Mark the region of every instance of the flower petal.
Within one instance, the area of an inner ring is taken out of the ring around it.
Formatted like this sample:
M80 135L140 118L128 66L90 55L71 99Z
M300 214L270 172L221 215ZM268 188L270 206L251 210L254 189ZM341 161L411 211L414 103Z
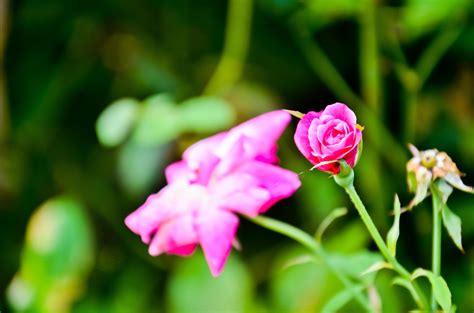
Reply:
M235 236L239 221L237 217L232 213L220 210L213 209L200 212L198 220L198 231L200 243L211 272L214 277L218 276L221 272L231 250L233 240Z
M289 113L283 110L277 110L260 115L237 126L230 130L221 144L216 150L217 155L223 160L232 150L233 145L242 137L248 138L245 148L245 157L249 159L258 159L267 162L273 163L278 161L276 154L276 142L286 128L292 118Z
M192 252L190 248L198 242L198 236L193 215L188 213L172 219L161 225L158 229L149 247L149 254L155 256L164 252L169 253L175 253L180 255L184 254L187 255Z
M315 112L311 111L304 115L299 122L297 126L294 138L295 143L300 152L308 159L312 159L312 153L311 155L312 149L310 144L309 135L309 129L311 125L313 120L319 117L320 113Z
M239 170L238 172L227 176L220 180L218 184L211 186L211 195L217 201L219 208L236 212L250 216L256 216L264 205L269 201L271 197L270 193L266 189L259 186L259 181L255 178L248 174Z
M324 110L321 115L321 119L325 121L327 115L332 117L326 119L332 119L334 118L339 119L344 121L348 124L351 125L355 125L357 121L355 113L347 106L345 104L337 102L337 103L332 104L327 106Z
M179 161L174 163L173 163L166 167L165 172L166 179L168 183L169 184L170 184L178 180L183 180L187 182L192 182L190 181L196 180L197 176L195 172L189 168L186 162L184 161Z

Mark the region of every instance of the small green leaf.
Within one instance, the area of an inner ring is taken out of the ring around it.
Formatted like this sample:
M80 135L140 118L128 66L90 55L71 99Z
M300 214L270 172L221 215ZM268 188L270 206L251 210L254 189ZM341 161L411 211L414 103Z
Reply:
M457 247L464 253L463 247L462 244L461 225L461 221L460 217L455 214L455 213L451 211L447 205L445 205L441 212L442 212L442 215L443 223L449 235Z
M354 295L354 291L346 289L343 289L343 290L334 295L323 307L320 312L323 313L329 313L338 312L352 299ZM355 288L357 292L361 292L364 288L364 287L360 285L356 285Z
M162 94L160 95L152 96L144 101L142 111L137 120L136 125L132 136L132 140L135 144L154 146L167 143L177 138L181 132L181 125L178 112L172 99L168 95Z
M433 279L432 285L434 286L434 295L436 300L440 305L444 311L449 312L451 311L451 293L447 284L444 279L440 276L437 277Z
M393 269L393 267L391 264L384 261L378 261L370 266L370 267L361 273L360 276L363 276L370 273L376 272L382 269Z
M232 125L235 118L235 114L230 104L222 98L206 96L189 99L181 103L179 107L179 118L184 131L203 133L210 133L222 130Z
M77 201L65 196L51 199L42 204L33 214L30 219L27 227L24 246L22 250L20 270L15 276L7 291L8 301L15 311L24 312L58 312L57 303L61 303L62 310L68 311L75 300L80 296L89 273L92 269L94 257L94 244L92 230L84 207Z
M123 142L130 132L133 127L139 112L139 103L137 100L129 98L125 98L116 101L109 105L100 115L96 123L96 133L101 144L107 147L113 147Z
M287 110L285 109L284 111L288 112L288 113L297 118L301 119L305 114L298 111L291 110Z
M421 268L417 268L412 274L412 280L422 276L427 277L431 284L433 288L433 293L437 303L441 306L444 311L449 312L451 311L452 302L451 301L451 293L448 286L444 279L440 276L436 276L430 271Z
M344 208L337 208L332 211L321 223L316 232L315 237L318 242L321 242L322 238L322 236L325 231L332 222L338 218L343 216L347 214L347 208L342 207Z
M394 204L394 222L392 226L387 235L387 244L389 251L392 256L396 256L396 247L399 236L400 219L401 211L401 207L398 195L395 195Z
M290 259L283 264L282 263L281 270L285 270L294 266L296 266L313 262L313 263L316 262L314 256L310 255L300 255Z
M451 194L454 188L445 181L446 180L440 179L433 183L433 187L435 191L442 201L444 205L445 204L446 204L448 199Z
M419 307L422 308L423 306L422 302L412 284L409 280L399 277L397 277L393 279L392 284L401 286L407 289L410 293L412 297Z

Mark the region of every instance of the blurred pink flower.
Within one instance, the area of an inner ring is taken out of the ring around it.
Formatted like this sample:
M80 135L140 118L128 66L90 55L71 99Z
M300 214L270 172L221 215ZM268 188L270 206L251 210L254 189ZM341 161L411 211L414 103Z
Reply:
M166 168L167 186L157 193L150 196L144 204L126 218L125 223L134 232L140 235L143 242L149 245L149 253L154 256L164 253L186 256L191 255L200 243L213 276L219 276L230 252L239 221L235 213L255 216L268 210L274 203L293 194L300 185L298 175L273 164L278 163L276 142L290 121L290 115L283 111L274 111L259 116L235 127L227 132L223 132L198 142L191 146L184 152L182 160L172 164Z
M362 137L362 127L356 124L356 117L353 111L344 104L340 103L335 103L327 106L322 112L309 112L303 116L298 124L295 134L294 139L297 146L300 151L317 169L335 174L339 173L339 165L337 161L344 159L348 163L351 168L355 165L358 153L358 147Z

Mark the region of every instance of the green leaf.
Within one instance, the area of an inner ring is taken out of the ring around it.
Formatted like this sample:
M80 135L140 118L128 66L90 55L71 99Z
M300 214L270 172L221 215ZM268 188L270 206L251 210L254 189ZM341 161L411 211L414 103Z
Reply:
M362 276L371 273L376 272L382 269L393 269L393 267L391 264L384 261L379 261L373 264L367 269L360 274Z
M190 258L180 259L167 284L166 296L167 304L167 308L166 312L176 313L197 312L225 312L242 313L247 312L251 302L253 292L251 282L251 278L243 263L238 260L233 254L230 255L223 271L219 277L212 277L207 264L202 253L199 251Z
M350 290L344 289L338 293L333 296L329 301L327 301L323 307L320 312L323 313L328 313L339 312L353 297L353 292ZM357 285L356 288L357 292L361 292L364 288L363 286Z
M179 118L184 131L203 133L211 133L230 127L233 123L235 118L235 114L230 104L222 98L207 96L203 96L201 97L191 98L181 103L179 107Z
M132 135L132 141L137 144L142 145L155 146L167 143L177 138L182 131L179 113L172 99L168 95L162 94L160 95L152 96L144 101L141 113L136 123L136 126Z
M387 244L389 251L392 256L396 256L396 247L399 236L400 230L399 232L400 223L401 207L398 195L395 195L394 204L394 222L392 226L387 235Z
M139 145L132 142L129 142L122 146L118 152L118 158L117 169L120 183L127 193L131 195L140 195L151 191L151 187L156 181L159 172L165 165L167 160L166 156L168 152L168 146L163 146Z
M338 218L343 216L347 214L347 208L336 208L323 220L319 226L315 235L316 240L321 243L322 237L322 236L325 231L332 222Z
M417 293L415 289L410 281L404 278L400 277L397 277L393 279L392 284L401 286L407 289L410 293L415 302L416 302L419 308L423 307L423 304Z
M25 243L22 253L20 271L16 275L9 287L7 292L8 300L14 309L19 311L38 312L58 312L56 305L60 303L65 308L69 308L72 304L81 294L84 282L92 268L93 262L94 247L91 228L83 206L75 200L67 197L59 197L47 201L36 210L30 220L27 227Z
M287 109L283 110L295 117L301 119L305 114L298 111L292 110L285 110Z
M457 247L463 252L464 252L462 244L461 225L461 221L460 217L455 214L455 213L451 211L447 205L445 205L441 212L442 214L443 223L449 235Z
M451 311L452 302L451 301L451 293L447 284L444 279L440 276L436 276L430 271L421 268L417 268L412 274L412 280L422 276L427 277L431 284L433 289L434 296L437 302L442 308L444 311L449 312Z
M329 258L331 263L337 268L344 272L351 277L358 280L362 280L366 282L372 282L375 277L375 273L368 273L362 277L361 274L374 264L383 260L382 256L378 253L366 251L360 251L360 252L349 254L344 254L332 253Z
M424 0L408 0L406 5L403 9L401 19L401 23L405 31L405 33L410 39L414 39L423 34L450 20L457 20L468 10L471 3L470 0L452 0L448 1Z
M139 112L139 103L137 100L129 98L125 98L116 101L109 105L100 115L96 123L96 133L101 144L107 147L111 147L116 146L124 141L132 129L133 127Z
M433 184L433 187L436 191L437 195L442 199L443 204L446 204L448 199L451 194L453 190L453 187L447 183L444 179L438 179L440 180L436 180Z

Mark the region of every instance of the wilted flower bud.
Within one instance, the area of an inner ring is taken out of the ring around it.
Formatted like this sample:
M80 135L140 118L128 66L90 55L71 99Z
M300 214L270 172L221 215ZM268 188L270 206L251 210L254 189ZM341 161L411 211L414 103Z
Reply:
M428 190L432 182L437 179L441 179L448 183L453 187L466 192L474 193L473 188L464 184L461 179L462 174L458 169L456 165L449 156L445 152L441 152L435 149L420 151L414 146L409 143L409 148L413 155L413 157L407 164L408 182L409 190L415 193L415 197L408 206L409 209L423 201L428 195Z

